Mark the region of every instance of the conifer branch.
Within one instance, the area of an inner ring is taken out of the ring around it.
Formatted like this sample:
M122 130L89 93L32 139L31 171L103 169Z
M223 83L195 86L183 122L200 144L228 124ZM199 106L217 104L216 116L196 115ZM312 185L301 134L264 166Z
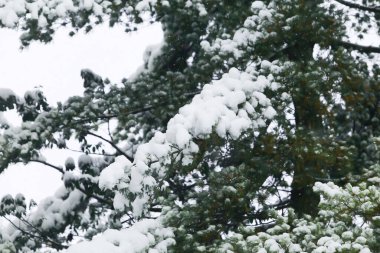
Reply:
M94 155L101 156L105 156L114 157L118 155L116 154L103 153L91 152L85 152L81 150L76 150L71 148L65 147L65 149L70 151L73 152L84 154Z
M95 199L101 203L102 203L108 206L112 209L113 209L113 205L112 202L110 202L97 195L93 194L92 194L88 192L84 189L79 186L74 187L79 190L81 192L87 196L91 198L91 197ZM64 172L62 168L56 166L44 161L38 160L30 160L31 162L35 162L40 163L55 169L63 174L64 174Z
M44 165L48 166L58 171L63 174L64 172L64 170L60 167L53 165L47 162L41 160L31 159L30 162L34 162L43 164Z
M380 53L380 47L367 46L359 45L354 43L343 41L335 41L335 45L339 46L343 46L343 47L355 50L357 50L360 52L369 54L370 53Z
M129 156L123 151L113 142L105 138L104 137L89 131L87 131L85 132L89 135L91 135L100 139L108 143L109 144L118 151L121 155L125 156L128 160L133 161L133 158Z
M352 8L358 9L364 11L368 11L378 13L380 13L380 7L376 7L366 6L359 4L344 0L335 0L336 2L340 2L339 3L349 7Z
M114 210L113 203L97 195L87 192L86 190L79 186L75 186L76 190L77 189L84 194L90 198L94 198L95 199L100 203L107 205L112 210Z
M34 234L27 231L23 229L19 226L18 226L11 220L5 216L3 215L0 216L2 217L8 221L14 227L22 233L31 237L37 238L47 242L55 246L55 248L60 249L67 249L68 247L68 246L60 244L61 243L56 242L49 238L45 236L39 235Z

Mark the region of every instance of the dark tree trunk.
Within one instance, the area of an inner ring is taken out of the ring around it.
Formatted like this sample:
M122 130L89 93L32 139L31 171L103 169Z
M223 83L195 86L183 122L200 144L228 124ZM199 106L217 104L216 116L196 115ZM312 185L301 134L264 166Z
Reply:
M292 157L294 168L293 180L291 186L290 206L300 215L304 214L317 215L319 199L318 195L314 193L312 188L315 182L315 176L321 173L321 161L307 148L313 146L313 140L323 135L323 127L322 120L320 113L322 105L320 99L320 95L315 87L310 84L311 80L307 80L306 75L302 78L298 77L294 77L294 90L292 95L295 111L295 120L296 124L295 133L295 139L293 144ZM313 59L313 51L315 42L310 40L308 36L302 34L302 28L300 28L300 39L286 49L288 59L294 62L299 66L298 69L301 73L307 73L307 67ZM302 12L306 15L316 8L318 8L318 1L304 1L302 8L306 9ZM304 24L304 27L312 27L311 24Z

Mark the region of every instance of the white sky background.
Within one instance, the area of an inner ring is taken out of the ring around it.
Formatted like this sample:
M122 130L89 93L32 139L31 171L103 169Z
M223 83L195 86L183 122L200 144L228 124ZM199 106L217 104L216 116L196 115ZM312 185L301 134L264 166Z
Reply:
M80 76L80 70L84 68L90 69L104 78L107 77L114 83L131 74L143 63L142 58L144 50L148 46L162 41L162 34L159 24L143 27L139 31L128 34L124 32L122 27L109 28L105 25L99 26L88 34L81 33L73 37L68 37L68 31L64 29L59 30L50 44L43 44L34 41L27 50L20 51L19 33L11 30L0 29L0 88L10 88L20 96L26 91L40 85L50 105L55 105L59 101L65 101L69 96L81 94L83 90L82 86L83 82ZM38 164L26 165L18 164L10 167L0 175L0 198L7 193L12 194L23 193L27 199L31 198L39 202L42 198L54 194L55 190L62 185L61 174L52 169ZM56 165L62 165L67 157L55 151L48 151L44 153L48 161Z

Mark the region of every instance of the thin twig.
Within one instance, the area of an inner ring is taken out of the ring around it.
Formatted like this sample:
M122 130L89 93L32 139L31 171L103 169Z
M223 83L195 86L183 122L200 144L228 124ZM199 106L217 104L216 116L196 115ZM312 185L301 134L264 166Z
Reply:
M110 156L114 157L118 155L114 154L102 153L88 152L87 152L87 154L94 155L106 156ZM70 149L72 148L65 147L65 149L70 151L80 153L85 154L85 152L80 150Z
M64 174L64 170L60 167L53 165L47 162L41 160L31 159L30 162L34 162L43 164L52 168L58 171L63 174Z
M85 132L89 135L91 135L100 139L108 143L114 148L121 154L127 158L128 160L133 161L133 158L129 156L119 148L116 144L109 140L99 135L89 131L87 131Z

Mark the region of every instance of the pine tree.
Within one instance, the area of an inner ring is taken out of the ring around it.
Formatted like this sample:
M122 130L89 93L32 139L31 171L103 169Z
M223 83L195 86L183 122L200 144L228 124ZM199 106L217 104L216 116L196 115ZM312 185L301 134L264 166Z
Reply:
M48 104L41 91L28 92L23 98L6 89L0 90L0 111L16 109L24 121L21 128L13 128L1 121L0 156L0 172L13 163L39 163L62 173L63 186L56 194L36 206L28 207L23 196L4 196L0 205L0 215L9 221L10 229L0 232L0 251L5 252L25 252L52 249L73 252L358 252L378 252L380 196L379 135L380 68L376 63L380 48L352 42L379 31L380 9L378 1L308 0L229 1L197 0L133 0L127 1L73 0L42 1L6 0L0 3L0 26L22 30L21 43L25 47L36 40L47 42L53 40L55 28L69 25L73 37L78 30L90 31L98 23L123 24L127 32L139 29L140 23L161 22L165 40L161 45L147 49L144 64L134 76L127 78L120 84L114 84L89 70L82 70L84 94L53 106ZM80 142L83 155L76 161L69 157L64 165L55 165L42 158L40 153L43 148L69 149L68 140L73 137ZM117 126L107 136L98 129L117 121ZM88 242L77 243L82 234Z

